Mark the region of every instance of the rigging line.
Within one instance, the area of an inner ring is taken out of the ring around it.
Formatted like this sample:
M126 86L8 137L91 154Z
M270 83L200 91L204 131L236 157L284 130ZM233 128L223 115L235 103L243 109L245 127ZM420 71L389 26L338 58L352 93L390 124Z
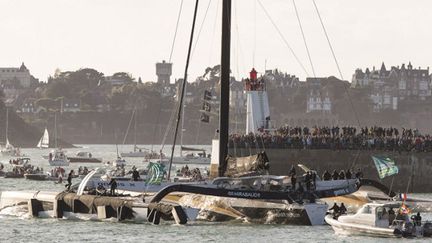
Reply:
M208 12L211 4L211 0L209 0L208 3L203 19L201 23L201 25L196 38L195 43L193 47L191 57L193 57L195 52L195 50L197 46L201 32L205 23Z
M130 120L127 128L126 133L123 139L123 143L121 144L125 145L126 140L129 133L130 128L133 120L135 116L136 108L136 106L135 106L131 115L131 119Z
M149 151L153 151L154 143L156 135L157 127L158 126L161 113L162 109L162 102L163 104L162 100L159 104L160 104L159 109L159 110L156 120L154 129L152 139L151 146L151 150Z
M344 79L337 59L332 45L326 29L322 19L321 16L321 15L317 6L315 0L312 0L313 3L317 14L318 16L322 27L326 38L330 49L334 59L336 65L339 73L342 80Z
M189 64L191 56L192 48L194 37L194 33L196 21L197 14L198 10L199 0L196 0L195 8L194 13L191 31L188 50L187 57L182 85L181 94L178 107L176 124L174 136L174 141L173 141L171 153L169 167L167 178L168 181L170 178L171 170L176 142L179 125L181 117L181 114L183 103L185 87L187 82L187 79Z
M254 0L254 34L253 51L253 67L255 67L256 48L256 23L257 13L256 4L257 0Z
M290 46L288 42L272 18L263 5L260 0L257 0L259 4L270 21L276 30L283 41L290 51L292 55L293 55L297 62L301 67L307 76L309 76L309 75L305 67L302 63L298 57L295 53L291 46Z
M308 58L311 66L312 72L314 76L315 78L316 76L316 75L314 67L311 56L307 43L306 37L304 32L300 18L297 7L295 1L296 0L292 0L296 15L298 21L302 36L306 51L307 51Z
M234 1L234 8L233 6L234 12L235 26L237 27L235 28L236 34L236 42L237 48L235 48L236 54L236 63L237 75L235 75L239 78L240 77L239 64L239 56L241 51L240 48L241 48L240 43L238 23L237 12L237 3L238 2Z
M176 102L174 102L173 107L169 121L165 130L165 132L161 143L161 147L160 151L162 151L164 149L165 143L169 133L170 132L172 127L172 123L173 123L176 112Z
M174 49L176 39L178 31L179 24L182 11L183 4L183 0L181 0L179 11L178 13L176 25L173 39L170 53L169 60L168 62L171 63L172 57L172 56Z
M317 5L315 1L316 0L312 0L313 3L317 14L318 16L323 30L333 57L342 81L344 80L343 75L340 68L339 64L332 45L326 29L320 13ZM344 85L343 85L352 109L356 120L360 129L361 125L359 117L352 101L348 88Z

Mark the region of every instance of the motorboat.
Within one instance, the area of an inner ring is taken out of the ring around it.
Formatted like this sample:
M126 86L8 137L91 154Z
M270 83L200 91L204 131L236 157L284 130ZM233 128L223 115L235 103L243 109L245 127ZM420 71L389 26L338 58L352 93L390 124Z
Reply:
M55 150L49 154L48 161L51 166L69 166L70 161L69 160L66 155L64 151L60 149L57 149Z
M24 174L28 171L31 170L32 166L30 163L30 158L26 157L21 157L16 159L12 159L8 162L12 165L12 170L4 173L4 178L24 178Z
M331 215L327 215L324 220L332 227L336 234L347 235L365 235L375 237L428 237L432 236L432 222L419 222L415 217L411 217L412 221L408 216L409 210L404 203L368 203L362 206L355 214L347 215L342 215L338 217Z
M73 157L68 157L70 163L102 163L102 158L97 158L93 157L92 153L88 152L79 152Z
M115 167L119 167L126 166L127 163L126 160L120 157L117 157L117 158L113 163L112 165Z

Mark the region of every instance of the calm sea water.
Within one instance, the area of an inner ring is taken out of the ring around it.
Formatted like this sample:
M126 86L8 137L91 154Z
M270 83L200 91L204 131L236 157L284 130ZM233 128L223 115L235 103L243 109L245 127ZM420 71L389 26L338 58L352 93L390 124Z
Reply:
M261 225L235 222L219 223L196 222L183 226L173 225L169 223L163 223L157 226L146 223L121 223L110 221L73 220L51 219L34 219L17 209L0 213L0 242L139 242L235 242L367 242L398 242L409 241L404 239L380 239L365 237L348 237L335 235L330 226L298 226L276 225ZM0 191L11 190L56 190L60 191L64 189L63 185L58 185L51 182L39 182L22 179L8 179L0 178ZM112 145L83 145L82 148L72 149L67 149L69 155L81 151L91 151L94 157L101 157L106 161L112 161L116 156L116 148ZM45 171L50 170L48 162L42 159L42 155L49 153L49 150L23 149L24 153L31 157L33 165L43 167ZM140 168L145 166L141 159L128 159L129 166L135 165ZM119 151L124 152L132 150L134 146L120 146ZM432 199L432 194L418 194L413 196ZM432 242L430 239L410 240L410 242ZM8 158L0 157L1 163L8 164ZM423 218L432 220L432 214L425 214ZM84 164L90 168L98 167L100 165ZM77 169L81 164L73 164L70 168ZM210 152L210 146L202 146L206 149ZM164 152L169 152L169 148L165 148Z

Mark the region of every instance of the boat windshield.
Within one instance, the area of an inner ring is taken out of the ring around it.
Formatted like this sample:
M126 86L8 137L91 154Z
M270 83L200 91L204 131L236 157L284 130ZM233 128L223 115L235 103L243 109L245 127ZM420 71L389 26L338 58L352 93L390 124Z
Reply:
M372 214L372 209L369 205L365 205L359 212L359 213L364 214Z

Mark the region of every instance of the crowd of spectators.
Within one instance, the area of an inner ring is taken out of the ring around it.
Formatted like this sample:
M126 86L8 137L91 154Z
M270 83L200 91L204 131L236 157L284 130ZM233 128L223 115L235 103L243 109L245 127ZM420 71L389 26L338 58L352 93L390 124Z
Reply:
M432 136L420 134L417 129L407 129L403 128L399 129L391 127L390 128L376 127L378 126L357 128L348 126L342 127L315 127L310 128L306 127L295 127L285 126L273 131L269 131L245 134L231 134L229 140L229 148L275 148L298 149L321 149L344 150L373 150L394 151L401 152L405 151L428 152L432 152Z

